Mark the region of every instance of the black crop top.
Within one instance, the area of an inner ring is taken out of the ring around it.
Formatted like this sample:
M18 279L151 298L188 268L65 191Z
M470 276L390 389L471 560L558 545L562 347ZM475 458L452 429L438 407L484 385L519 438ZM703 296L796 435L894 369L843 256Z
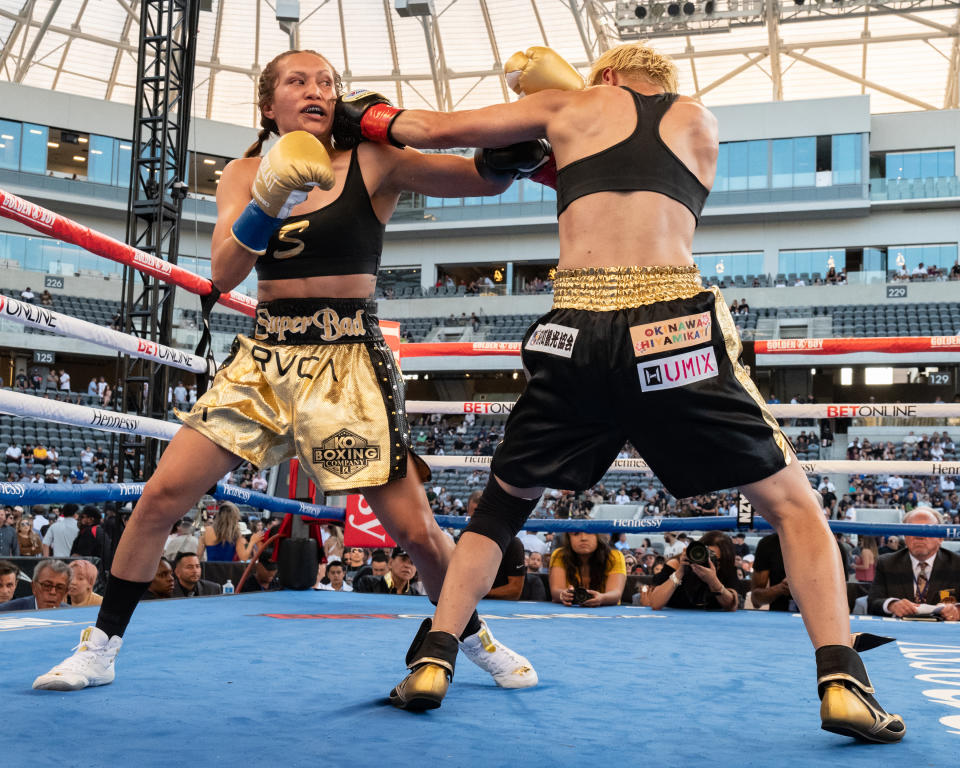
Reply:
M324 207L309 213L288 217L272 236L265 253L256 260L256 271L259 279L264 280L357 274L377 274L382 251L385 226L376 216L366 189L355 150L352 154L344 187L339 197Z
M637 114L637 124L633 133L626 139L593 155L575 161L560 169L557 176L557 213L558 217L570 203L582 196L603 191L653 191L674 199L687 207L698 221L709 191L675 154L664 143L659 132L660 120L677 98L677 94L667 93L643 96L622 85L633 97Z

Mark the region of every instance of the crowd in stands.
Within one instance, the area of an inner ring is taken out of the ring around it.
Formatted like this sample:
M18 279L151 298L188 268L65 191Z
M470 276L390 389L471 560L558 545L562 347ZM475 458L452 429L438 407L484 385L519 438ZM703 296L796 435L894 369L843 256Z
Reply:
M522 531L504 556L504 579L495 582L488 598L548 600L567 606L601 607L628 599L640 606L734 611L741 607L794 611L777 535L764 536L751 550L742 533L709 532L696 541L710 559L695 560L689 535L666 533L656 543L646 537L638 547L629 545L626 534L611 536L574 532L558 535ZM6 506L0 517L0 611L44 609L100 604L100 586L130 510L107 502L104 515L97 505L66 504L56 511L35 505L32 517L20 507ZM960 556L941 548L941 538L856 536L836 535L847 581L858 583L861 596L856 611L895 616L931 612L947 620L960 620L956 602L960 571ZM142 600L221 595L222 584L205 578L202 562L250 560L256 561L242 591L269 591L281 588L273 546L262 548L281 520L263 520L256 514L242 515L235 505L224 501L216 511L203 509L173 526L155 576ZM322 555L314 590L407 595L426 594L411 558L398 546L391 550L344 547L340 528L325 525L322 537ZM945 520L936 511L920 505L905 516L905 523L936 524ZM932 592L899 572L912 565L924 569ZM836 490L825 477L818 486L828 509ZM23 569L9 560L30 556L36 563ZM31 594L14 598L21 577ZM640 578L625 592L628 576Z
M892 280L903 281L933 281L960 280L960 260L948 269L933 265L926 265L922 262L909 271L906 266L902 265L890 275Z

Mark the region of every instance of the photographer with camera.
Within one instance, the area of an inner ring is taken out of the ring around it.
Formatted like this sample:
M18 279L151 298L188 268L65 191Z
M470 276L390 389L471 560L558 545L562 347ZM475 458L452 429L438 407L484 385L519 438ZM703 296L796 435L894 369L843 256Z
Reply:
M550 558L549 577L552 600L567 606L595 607L605 605L619 605L626 581L626 571L623 553L609 545L609 536L582 532L571 532L564 535L560 547L554 550Z
M736 588L738 581L734 564L735 553L731 539L721 531L711 531L698 540L692 543L678 556L670 559L659 573L654 576L654 587L649 591L646 603L656 611L664 607L694 609L708 609L734 611L740 606L740 597Z

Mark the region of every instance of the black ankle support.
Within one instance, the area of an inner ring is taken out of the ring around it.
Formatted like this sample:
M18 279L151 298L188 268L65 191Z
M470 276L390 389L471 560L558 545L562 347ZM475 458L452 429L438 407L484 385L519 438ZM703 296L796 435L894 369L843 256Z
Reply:
M514 496L504 491L491 472L488 482L478 503L477 508L465 531L480 534L494 541L503 553L512 540L520 530L540 499L525 499Z
M103 599L96 622L96 627L101 630L109 637L118 636L122 637L136 607L143 594L152 582L134 582L119 578L111 574L108 578Z
M817 648L815 654L817 670L818 683L834 676L842 676L854 680L866 692L872 693L873 689L862 661L858 653L848 646L840 645L828 645Z
M478 613L475 609L469 618L464 630L461 634L459 639L462 641L468 637L479 632L481 628L481 624ZM434 606L438 606L438 602L431 599L430 601Z

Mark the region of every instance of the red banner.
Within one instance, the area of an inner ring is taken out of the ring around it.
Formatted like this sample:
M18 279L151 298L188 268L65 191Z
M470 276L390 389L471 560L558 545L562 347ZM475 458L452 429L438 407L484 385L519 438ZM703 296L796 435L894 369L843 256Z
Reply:
M344 547L393 548L396 544L385 531L364 497L359 494L352 494L347 496L344 533Z
M819 355L842 354L860 352L897 353L908 353L942 351L953 351L960 352L960 336L934 336L930 337L881 337L863 338L793 339L763 340L754 342L754 350L756 354L792 354Z
M401 345L401 354L402 358L415 357L446 356L483 356L496 355L519 356L521 352L521 342L504 342L486 341L484 342L444 342L422 343L405 343Z

